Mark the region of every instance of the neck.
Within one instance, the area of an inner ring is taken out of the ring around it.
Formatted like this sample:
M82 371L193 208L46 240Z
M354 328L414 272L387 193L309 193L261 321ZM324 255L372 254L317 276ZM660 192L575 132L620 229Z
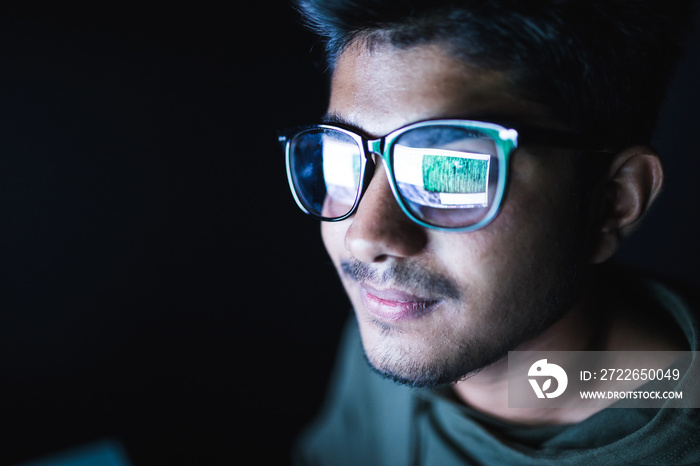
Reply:
M515 351L676 351L688 350L673 332L674 328L664 323L664 312L652 312L647 314L654 317L641 323L637 311L644 306L649 307L650 303L633 303L622 298L623 293L611 291L612 287L599 286L589 289L563 317L537 337L520 345ZM454 384L452 389L462 401L476 409L496 418L515 423L527 425L554 425L580 422L606 407L602 405L594 407L581 401L574 401L562 408L508 408L508 364L507 356L472 376ZM599 320L593 316L606 316Z
M574 407L563 409L541 408L508 408L508 362L506 356L472 376L453 385L453 389L459 398L469 405L485 413L497 418L516 423L533 425L562 424L578 422L593 414L590 410L578 409ZM586 317L587 306L584 299L580 299L562 318L534 339L526 342L513 350L518 351L583 351L592 349L597 338L596 328Z

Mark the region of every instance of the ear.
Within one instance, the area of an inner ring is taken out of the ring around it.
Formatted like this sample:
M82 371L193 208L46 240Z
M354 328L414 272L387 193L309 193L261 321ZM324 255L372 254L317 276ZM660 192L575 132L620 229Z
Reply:
M603 187L602 198L601 214L597 229L594 233L598 240L593 245L590 259L590 263L601 263L610 258L625 238L634 230L660 193L662 188L664 177L663 168L658 155L654 149L644 146L634 146L614 156Z

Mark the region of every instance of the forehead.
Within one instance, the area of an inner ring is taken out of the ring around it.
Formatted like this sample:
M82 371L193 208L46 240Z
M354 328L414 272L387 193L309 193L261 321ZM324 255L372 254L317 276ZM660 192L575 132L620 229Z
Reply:
M533 119L545 121L549 116L543 106L519 98L514 87L510 84L508 74L500 71L471 67L451 56L447 47L437 44L420 45L407 48L398 48L384 43L370 47L356 41L339 55L331 81L331 94L328 112L349 122L373 136L381 136L412 122L426 119L452 117L483 119L526 119L529 124Z

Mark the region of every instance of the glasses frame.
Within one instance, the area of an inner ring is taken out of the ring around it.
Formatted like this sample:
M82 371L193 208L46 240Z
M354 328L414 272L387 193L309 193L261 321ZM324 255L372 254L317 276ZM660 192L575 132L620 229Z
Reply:
M354 215L371 181L378 162L373 161L373 155L383 160L388 181L394 197L404 214L414 222L423 227L439 231L468 232L483 228L495 219L501 208L508 184L510 161L514 152L519 146L519 139L524 139L530 143L591 152L613 152L613 150L575 134L557 130L538 128L528 128L522 127L518 130L500 124L473 120L455 119L439 119L416 122L400 128L380 138L372 139L366 137L356 131L337 124L323 124L300 126L280 133L278 139L284 146L287 177L289 185L296 203L303 212L319 220L331 222L342 221ZM491 138L495 143L498 162L498 180L494 198L485 216L475 224L462 227L447 227L428 223L415 216L407 206L407 202L399 192L394 172L392 150L395 141L406 132L419 128L436 125L451 126L462 129L478 131ZM326 217L312 213L303 204L297 191L294 172L291 166L291 149L294 139L308 132L320 130L332 130L340 132L353 139L361 149L359 188L352 206L348 213L339 217Z

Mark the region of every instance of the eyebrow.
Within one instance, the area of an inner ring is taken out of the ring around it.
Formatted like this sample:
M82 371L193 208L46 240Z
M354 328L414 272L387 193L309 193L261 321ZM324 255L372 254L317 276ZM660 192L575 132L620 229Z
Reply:
M448 119L467 120L500 124L507 127L518 126L523 126L516 124L514 126L512 119L505 118L498 114L482 114L466 116L447 116L433 119ZM332 112L327 112L321 119L321 123L326 124L335 125L362 132L363 130L362 125L356 120L344 116L338 113ZM428 119L424 121L431 121Z
M506 118L493 118L483 115L487 118L476 117L466 118L444 118L447 119L458 119L485 122L489 122L502 125L507 128L516 128L520 136L524 139L564 148L584 150L592 152L603 152L608 153L618 151L613 147L609 146L602 141L598 141L593 138L560 130L534 127L518 124L514 124ZM359 134L366 134L358 122L334 112L328 112L321 118L321 122L325 124L335 125L349 129Z
M340 126L344 126L357 129L360 129L360 125L356 122L337 113L331 112L326 114L321 118L321 122L325 124L331 124Z

